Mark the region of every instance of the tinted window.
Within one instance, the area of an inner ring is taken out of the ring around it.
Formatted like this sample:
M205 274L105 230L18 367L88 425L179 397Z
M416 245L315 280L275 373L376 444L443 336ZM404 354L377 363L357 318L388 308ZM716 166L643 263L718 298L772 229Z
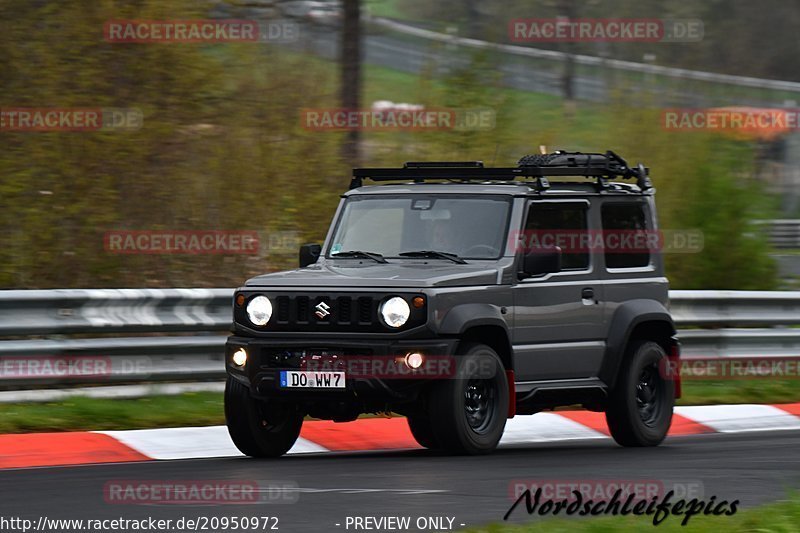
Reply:
M637 235L646 239L646 232L647 228L645 207L641 204L603 204L601 212L602 224L604 232L605 241L609 243L620 242L642 242L631 238ZM644 247L638 249L634 246L624 244L618 247L606 246L605 259L607 268L624 268L643 267L650 264L650 252Z
M557 204L531 203L525 227L524 238L527 249L534 249L538 246L547 246L556 245L562 248L562 270L586 269L589 265L589 254L585 247L581 247L576 238L585 233L588 227L587 222L587 212L588 206L584 204Z
M428 195L415 194L404 196L385 196L371 195L349 197L345 205L332 241L328 257L335 257L337 253L352 250L375 252L387 257L402 259L399 254L406 252L429 250L452 253L466 259L495 259L501 256L504 249L510 204L510 197L492 197L472 195Z

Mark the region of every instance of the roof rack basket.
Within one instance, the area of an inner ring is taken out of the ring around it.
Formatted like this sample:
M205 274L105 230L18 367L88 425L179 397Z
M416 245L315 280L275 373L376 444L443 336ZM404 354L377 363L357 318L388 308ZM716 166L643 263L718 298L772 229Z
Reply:
M547 189L549 185L547 177L579 176L596 178L600 187L607 187L607 181L617 178L627 179L635 178L640 189L644 191L652 188L648 168L641 164L632 169L623 158L610 150L603 153L589 153L557 151L551 154L529 155L520 159L517 167L484 167L483 161L455 162L406 162L402 168L354 168L350 189L361 187L365 178L376 182L401 180L421 183L427 180L478 181L513 181L519 178L535 178L536 187L540 190Z

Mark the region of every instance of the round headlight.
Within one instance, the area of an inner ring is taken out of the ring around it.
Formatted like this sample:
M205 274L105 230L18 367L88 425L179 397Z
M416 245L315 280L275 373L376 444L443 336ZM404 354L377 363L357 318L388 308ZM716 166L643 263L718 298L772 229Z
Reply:
M404 325L407 321L410 315L410 308L407 302L402 297L392 297L381 305L380 312L385 324L394 328L398 328Z
M246 309L249 320L256 326L263 326L267 324L271 317L273 310L272 304L268 298L264 296L257 296L248 303Z

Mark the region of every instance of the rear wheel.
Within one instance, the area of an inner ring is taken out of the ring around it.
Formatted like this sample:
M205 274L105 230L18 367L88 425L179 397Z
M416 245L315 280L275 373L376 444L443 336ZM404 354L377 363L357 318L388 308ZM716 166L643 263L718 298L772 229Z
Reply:
M228 377L225 392L225 414L228 430L233 442L243 454L253 457L276 457L285 454L294 444L299 436L303 421L303 415L290 405L277 402L256 400L251 397L248 388L235 379Z
M456 357L457 363L456 376L439 381L432 389L429 408L433 434L438 444L447 451L458 454L488 454L497 447L505 426L509 401L509 391L503 366L498 356L490 347L480 344L468 344L460 350L461 354Z
M660 444L666 436L671 423L675 398L674 381L664 377L661 372L667 356L660 345L651 341L634 341L628 348L615 388L610 395L606 414L606 418L611 435L617 443L623 446L654 446Z

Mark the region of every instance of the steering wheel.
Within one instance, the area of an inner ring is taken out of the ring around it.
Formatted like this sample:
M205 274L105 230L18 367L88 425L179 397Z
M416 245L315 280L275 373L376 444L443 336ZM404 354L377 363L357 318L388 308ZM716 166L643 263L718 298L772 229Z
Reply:
M463 254L467 257L476 257L474 256L490 258L491 257L496 257L499 253L499 249L487 244L476 244L467 249ZM480 251L485 251L485 253L480 253Z

